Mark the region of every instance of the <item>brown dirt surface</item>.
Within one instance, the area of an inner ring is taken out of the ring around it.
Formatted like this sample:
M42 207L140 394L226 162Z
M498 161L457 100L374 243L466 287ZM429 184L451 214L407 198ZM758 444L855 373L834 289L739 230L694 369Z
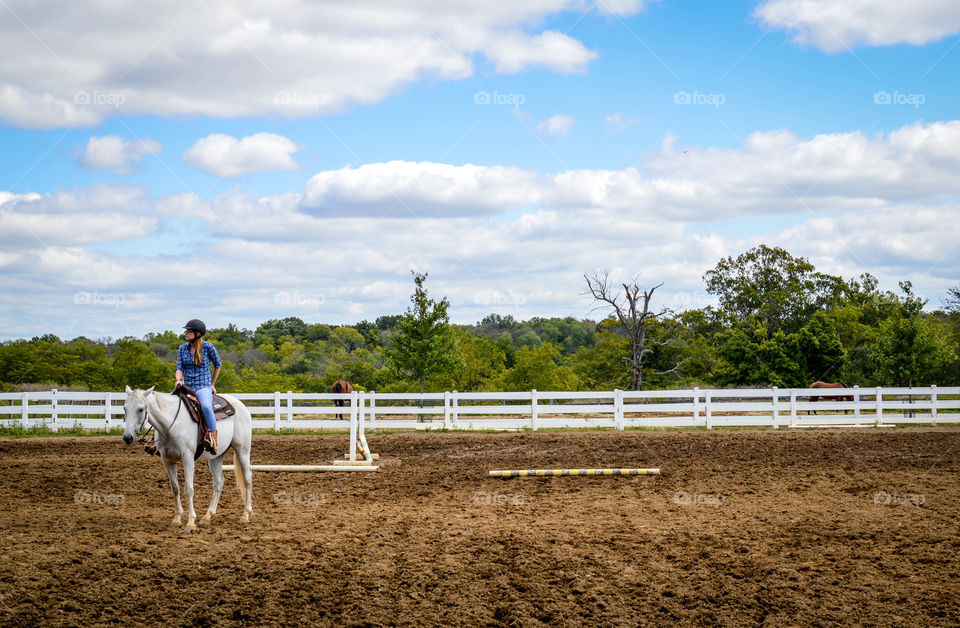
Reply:
M194 534L169 527L174 503L159 459L123 445L119 437L0 439L0 625L223 625L605 625L956 625L960 620L960 429L869 430L609 431L490 434L440 433L369 434L370 445L383 456L380 473L254 473L254 520L244 525L238 491L229 476L217 517ZM254 436L254 463L327 463L345 450L345 435ZM486 477L490 469L660 466L662 476L499 479ZM212 490L205 464L198 473L196 509L203 516Z

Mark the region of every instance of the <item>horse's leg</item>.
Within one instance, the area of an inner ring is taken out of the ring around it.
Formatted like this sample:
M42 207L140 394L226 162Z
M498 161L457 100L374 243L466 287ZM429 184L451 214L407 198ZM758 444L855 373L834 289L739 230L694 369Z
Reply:
M208 510L201 520L202 523L210 523L212 516L216 514L219 501L224 484L224 480L222 468L223 464L223 456L221 455L208 461L212 477L213 487L213 495Z
M183 456L182 461L184 473L184 488L187 504L187 514L188 520L184 530L191 531L196 530L194 502L194 474L195 466L192 454Z
M168 463L165 459L163 463L168 473L170 479L171 487L175 503L175 516L171 524L174 527L179 527L182 523L183 508L181 501L176 462Z
M235 443L234 448L235 454L235 462L239 471L242 475L242 479L244 487L244 511L242 517L242 521L250 521L252 513L252 470L250 462L250 443Z

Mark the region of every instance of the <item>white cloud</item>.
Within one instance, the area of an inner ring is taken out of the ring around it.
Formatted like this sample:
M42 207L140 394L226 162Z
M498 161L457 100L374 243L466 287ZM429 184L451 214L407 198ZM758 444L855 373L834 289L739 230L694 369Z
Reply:
M263 115L298 116L335 113L356 105L378 102L423 79L460 80L474 75L476 63L490 63L496 72L516 73L534 66L561 73L583 72L597 55L572 36L541 26L548 17L562 12L592 10L626 16L641 10L643 3L633 0L605 1L587 4L582 0L538 0L534 2L449 2L445 0L372 0L360 4L295 0L274 4L242 0L231 3L196 3L191 0L147 0L135 3L91 2L49 10L30 0L9 0L3 5L10 19L0 21L0 116L9 124L34 128L94 124L117 113L227 117Z
M628 276L641 271L641 283L663 283L662 304L697 308L709 302L700 276L721 258L763 243L782 246L795 255L808 256L820 270L848 277L871 271L888 290L905 278L934 303L960 278L958 231L950 228L958 215L960 122L910 125L872 138L856 133L802 137L786 131L755 133L738 149L680 148L671 137L639 168L569 171L546 175L509 167L410 162L377 163L316 173L303 191L262 197L237 191L206 200L190 193L148 200L139 187L102 185L44 195L0 194L0 268L6 290L0 292L0 337L28 336L49 331L65 336L141 334L164 326L176 328L202 308L214 326L234 322L251 327L269 318L295 315L311 321L348 322L404 311L411 288L408 268L430 271L431 294L450 296L455 321L473 322L491 311L522 317L537 315L589 315L590 307L582 298L582 272L605 266ZM111 254L104 242L160 237L167 222L187 221L202 240L185 248L176 234L163 255ZM399 196L412 212L400 205L386 211Z
M756 9L756 14L767 25L792 32L798 42L813 45L827 52L838 52L860 45L888 45L904 43L920 45L935 41L960 31L960 5L954 0L925 0L918 2L904 2L900 0L846 0L839 2L832 0L767 0Z
M588 50L578 41L564 34L551 31L531 36L519 30L496 35L486 48L486 55L494 64L497 71L504 73L518 73L531 66L542 66L562 73L575 73L585 71L587 63L595 59L598 55Z
M569 129L575 121L572 117L561 114L557 114L544 120L537 125L537 129L545 135L556 136L562 137L567 135Z
M47 195L30 194L13 196L0 204L0 243L5 249L16 250L42 249L61 246L76 246L142 237L155 231L157 221L150 213L150 204L144 197L141 188L106 184L91 187L63 190Z
M603 14L622 15L630 15L642 11L645 7L645 3L656 2L660 0L628 0L597 0L596 4L599 12Z
M380 216L390 213L392 217L453 216L476 214L495 214L517 208L536 200L540 182L536 173L516 168L467 165L459 166L428 162L393 161L317 173L307 182L303 205L315 213L329 216L358 214Z
M605 119L605 130L608 132L623 131L644 121L640 118L626 118L623 113L618 112L608 115Z
M114 134L101 137L90 137L83 153L79 158L79 162L83 167L96 170L103 169L112 169L116 175L125 175L133 173L136 166L144 155L159 154L162 150L162 144L158 141L149 138L130 140L126 140Z
M269 133L258 133L239 139L223 134L212 134L199 140L183 154L186 163L219 177L228 178L250 173L283 170L294 170L300 167L291 155L302 148L286 137Z
M48 91L34 92L25 90L17 85L0 85L0 120L7 124L30 129L43 129L61 126L71 127L76 126L84 127L96 124L100 116L95 112L52 94ZM0 82L4 74L0 73ZM0 50L4 46L0 42ZM14 58L18 56L11 52Z

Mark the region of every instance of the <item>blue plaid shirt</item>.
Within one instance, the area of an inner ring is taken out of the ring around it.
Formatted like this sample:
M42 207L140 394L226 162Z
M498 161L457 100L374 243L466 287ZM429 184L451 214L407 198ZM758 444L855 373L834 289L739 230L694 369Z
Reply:
M202 362L198 366L194 362L194 358L189 349L189 343L182 344L179 348L176 369L182 371L184 376L184 383L196 389L212 386L211 364L216 368L221 368L221 361L215 348L210 342L202 341Z

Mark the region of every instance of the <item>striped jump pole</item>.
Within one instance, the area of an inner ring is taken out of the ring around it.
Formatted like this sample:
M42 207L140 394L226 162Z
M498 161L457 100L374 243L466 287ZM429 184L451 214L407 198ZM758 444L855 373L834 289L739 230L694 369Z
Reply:
M648 475L660 475L660 468L604 468L599 469L542 469L520 470L489 470L489 476L505 478L522 477L555 477L578 476L625 476Z

